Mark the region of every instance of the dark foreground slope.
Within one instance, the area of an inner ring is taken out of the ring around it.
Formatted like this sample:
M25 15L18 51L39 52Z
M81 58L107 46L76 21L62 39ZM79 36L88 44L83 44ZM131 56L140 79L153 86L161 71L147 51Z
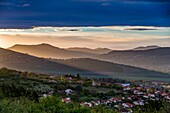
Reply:
M140 79L146 78L150 78L150 77L154 79L159 80L159 77L167 79L168 77L169 79L169 75L162 73L155 72L143 69L127 66L123 65L115 64L107 62L97 60L89 59L80 59L62 60L58 60L52 61L45 59L32 56L25 54L19 53L12 51L4 49L0 49L0 67L5 67L19 70L26 71L30 71L44 73L63 74L75 74L79 73L82 75L100 77L106 77L110 76L120 78Z
M13 51L2 49L0 49L0 67L6 67L19 70L30 71L46 73L52 73L69 72L76 72L83 71L83 70L60 64L50 61L49 60L36 57L25 54L19 53Z

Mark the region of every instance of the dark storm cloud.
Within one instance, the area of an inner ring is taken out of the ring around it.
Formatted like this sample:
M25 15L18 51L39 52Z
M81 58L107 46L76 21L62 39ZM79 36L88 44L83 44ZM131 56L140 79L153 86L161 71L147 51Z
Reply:
M74 0L72 1L77 1L90 2L129 2L127 1L132 2L159 2L166 3L164 2L169 3L170 1L170 0Z
M0 5L5 6L11 6L16 5L14 3L10 2L0 2Z
M170 26L170 17L168 13L170 12L170 0L0 0L0 27L19 27L42 26L88 26L92 25L96 26L107 25L142 25L147 26L145 25L151 26L149 25L156 26Z
M0 3L1 8L3 6L5 7L3 8L8 7L29 7L30 5L30 4L26 2L28 1L23 0L13 1L15 0L1 0Z

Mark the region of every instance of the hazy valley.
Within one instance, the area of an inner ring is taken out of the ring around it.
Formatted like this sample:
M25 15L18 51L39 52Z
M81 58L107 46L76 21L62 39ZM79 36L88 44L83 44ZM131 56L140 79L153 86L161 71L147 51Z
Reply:
M72 48L64 49L60 48L47 44L41 44L37 45L15 45L8 50L6 49L1 49L0 56L1 60L0 67L6 67L19 70L38 72L42 73L59 74L69 74L67 73L74 74L79 73L82 75L92 77L110 77L128 79L144 79L159 80L163 80L167 81L170 77L168 73L169 73L169 63L170 65L169 59L170 55L169 48L153 47L155 46L142 47L142 50L139 50L141 47L136 50L136 49L120 51L111 50L106 48L95 49L83 48Z
M121 64L133 66L147 69L152 70L168 73L170 73L170 48L168 47L151 46L143 47L139 47L129 50L113 50L106 48L99 48L95 49L85 48L76 48L78 47L72 48L60 48L47 44L41 44L37 45L15 45L7 49L12 50L18 52L24 53L35 56L39 57L57 59L62 59L81 58L89 58L107 61L110 62Z
M132 50L118 51L114 51L110 52L107 54L105 54L98 56L98 58L104 60L116 63L129 65L139 67L148 69L153 70L159 71L167 73L170 73L170 48L168 47L158 47L160 48L145 50Z

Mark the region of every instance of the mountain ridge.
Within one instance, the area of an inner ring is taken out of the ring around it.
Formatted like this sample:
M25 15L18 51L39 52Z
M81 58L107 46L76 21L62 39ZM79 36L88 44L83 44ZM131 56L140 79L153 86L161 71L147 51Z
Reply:
M143 68L158 71L169 73L170 73L170 55L170 47L161 47L159 48L152 49L146 50L133 50L117 51L113 51L106 54L101 55L96 58L101 60L113 62L115 63L128 65Z
M155 45L151 45L149 46L143 46L137 47L131 50L147 50L160 48L162 47Z
M32 45L22 45L18 44L13 46L7 49L22 53L26 53L34 56L48 58L66 59L75 58L82 58L95 56L96 54L82 52L80 51L72 51L65 49L53 46L49 44L43 43L42 44Z
M113 50L106 48L98 48L92 49L84 47L72 47L70 48L66 48L69 50L76 51L80 51L90 53L99 54L97 55L101 54L104 54L109 52Z
M61 59L57 61L51 61L48 59L39 58L34 56L32 56L25 54L16 52L9 50L4 49L0 49L0 68L5 67L13 69L15 69L23 71L29 71L33 72L44 73L63 74L75 74L79 73L82 75L84 75L90 77L94 76L97 77L105 77L109 76L119 78L123 77L125 78L137 76L140 78L141 77L151 77L158 80L158 76L163 76L161 77L165 78L169 77L169 75L164 73L154 72L156 71L151 71L144 69L134 67L130 66L116 64L108 62L87 58L76 59L62 60Z
M107 61L114 63L128 65L141 68L152 70L159 71L167 73L170 73L170 60L169 62L170 56L170 47L160 47L156 45L147 46L145 47L143 46L128 50L112 50L105 48L98 48L94 49L77 47L69 48L61 48L50 45L51 44L41 43L43 44L33 45L18 45L20 44L15 45L8 49L14 51L28 54L39 57L57 59L62 59L81 58L90 58ZM97 51L99 50L100 52ZM105 54L100 54L103 53Z

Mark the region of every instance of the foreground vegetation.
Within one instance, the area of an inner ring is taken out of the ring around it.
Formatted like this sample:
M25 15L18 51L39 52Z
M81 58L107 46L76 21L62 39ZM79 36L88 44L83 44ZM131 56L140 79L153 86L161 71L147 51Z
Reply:
M5 68L0 69L0 113L115 113L119 111L118 109L113 109L110 107L104 105L100 105L92 107L81 106L79 102L86 101L90 101L96 99L101 99L106 98L109 96L123 96L121 95L127 96L121 92L123 89L121 87L112 85L108 86L104 83L100 86L95 87L91 86L92 80L85 78L81 78L79 74L72 78L75 78L70 83L70 75L57 77L46 75L33 73L14 71L16 70L9 70ZM147 105L143 106L137 106L133 108L134 113L170 113L170 103L160 100L162 101L149 101ZM115 79L115 80L100 79L99 81L116 82L126 82L128 81ZM69 103L64 103L61 101L63 97L69 97L73 100ZM69 88L75 91L70 95L65 94L64 90ZM53 92L48 97L43 97L43 94L48 94L49 92ZM83 84L78 82L82 82L83 80Z
M24 97L18 98L6 98L2 95L4 94L0 94L0 112L3 113L116 113L112 110L107 109L103 108L105 107L99 106L93 109L81 106L76 103L71 103L65 104L61 102L61 99L55 96L51 96L46 98L41 98L40 97L39 102L32 101Z

